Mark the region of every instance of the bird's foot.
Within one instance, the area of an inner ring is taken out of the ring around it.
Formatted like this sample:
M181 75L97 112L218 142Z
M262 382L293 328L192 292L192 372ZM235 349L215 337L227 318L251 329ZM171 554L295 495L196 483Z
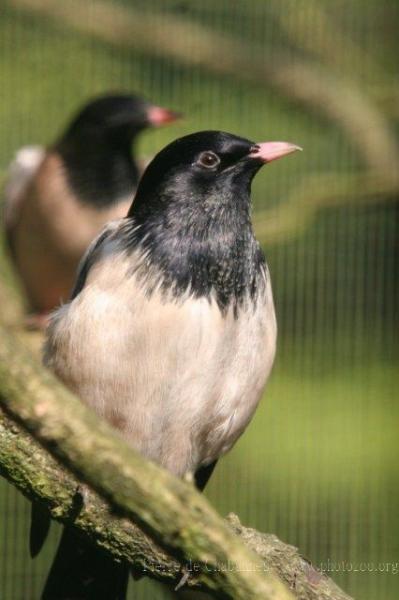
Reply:
M183 586L185 586L190 576L190 572L187 568L183 566L182 568L182 572L183 574L181 578L175 588L175 592L176 591L180 590Z
M75 492L75 496L80 498L80 502L83 508L87 504L89 496L89 489L87 485L82 483L79 483L77 487Z
M85 484L81 483L76 487L75 493L72 500L71 511L71 515L73 519L77 518L77 517L81 512L85 506L87 506L89 494L89 488Z

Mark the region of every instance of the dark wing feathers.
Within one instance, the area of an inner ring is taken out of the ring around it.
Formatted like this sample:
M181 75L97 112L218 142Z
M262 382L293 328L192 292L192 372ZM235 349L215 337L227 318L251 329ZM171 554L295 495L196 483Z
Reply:
M119 220L107 224L99 235L95 238L86 251L79 264L77 275L74 287L72 291L70 300L73 300L81 291L84 288L87 276L91 268L96 261L105 243L115 231L125 220Z

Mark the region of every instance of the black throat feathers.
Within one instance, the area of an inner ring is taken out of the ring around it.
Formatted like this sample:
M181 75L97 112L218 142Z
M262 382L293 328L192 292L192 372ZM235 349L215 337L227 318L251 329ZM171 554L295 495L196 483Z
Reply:
M266 269L264 255L253 233L249 215L249 207L244 202L238 211L236 205L232 211L229 202L215 202L211 197L209 202L202 206L201 210L190 202L185 205L181 203L167 203L167 209L154 212L151 216L142 220L139 209L131 222L130 230L125 240L125 247L144 252L147 262L162 274L162 289L178 299L187 293L196 298L205 297L210 300L213 296L221 310L226 311L231 305L235 311L246 299L255 302L265 283ZM155 280L154 287L159 283Z

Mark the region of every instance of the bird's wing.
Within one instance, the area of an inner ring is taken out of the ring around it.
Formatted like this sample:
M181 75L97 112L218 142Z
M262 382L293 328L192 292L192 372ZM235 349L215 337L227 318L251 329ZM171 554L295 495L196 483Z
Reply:
M74 289L72 293L72 298L76 297L84 287L87 275L91 267L94 263L102 250L102 246L112 233L117 229L119 221L114 221L106 225L98 237L91 243L81 261L79 267ZM30 546L31 557L35 557L39 553L47 537L50 525L50 517L48 512L42 509L40 505L33 503L31 513Z
M209 480L217 464L217 459L208 465L201 467L195 472L194 477L196 487L199 491L203 491Z
M7 177L5 182L4 191L3 215L5 228L8 232L12 229L18 218L19 209L26 189L37 171L45 156L45 148L40 146L26 146L17 151L16 155L9 167Z
M119 220L112 221L107 224L100 233L92 242L87 249L79 264L75 284L71 294L71 300L75 298L81 291L85 285L87 276L93 264L94 264L101 253L107 241L122 225L125 221L125 219L117 219Z

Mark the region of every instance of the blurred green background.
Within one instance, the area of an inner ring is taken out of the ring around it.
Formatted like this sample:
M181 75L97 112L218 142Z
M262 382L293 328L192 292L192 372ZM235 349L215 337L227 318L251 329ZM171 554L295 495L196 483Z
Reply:
M399 4L395 0L132 0L0 0L0 165L2 177L14 153L21 145L52 142L75 110L87 99L100 92L120 90L140 92L155 102L183 112L187 117L176 125L143 135L138 152L147 157L177 136L205 128L226 130L255 140L282 139L302 145L304 152L268 167L259 175L254 186L254 214L257 232L266 251L272 275L279 326L279 349L272 378L253 423L228 457L221 461L205 494L221 513L238 512L243 523L267 531L296 546L318 566L330 567L330 575L358 600L396 600L399 596L398 447L397 304L398 294L397 227L399 184L398 96ZM56 526L41 556L32 562L27 553L28 503L5 482L0 485L0 600L37 600L56 542ZM137 583L135 599L162 599L167 595L149 581Z

